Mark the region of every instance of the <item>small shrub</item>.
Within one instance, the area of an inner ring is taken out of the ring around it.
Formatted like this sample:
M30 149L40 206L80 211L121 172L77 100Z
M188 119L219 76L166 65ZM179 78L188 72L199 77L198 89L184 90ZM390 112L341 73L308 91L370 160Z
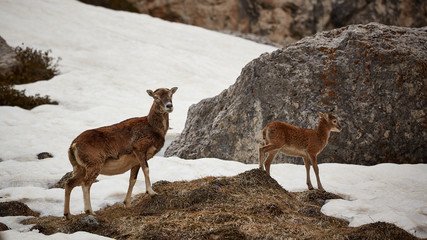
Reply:
M29 110L37 106L44 104L52 104L56 105L59 103L55 101L53 101L47 96L41 97L38 93L34 96L26 96L25 94L25 90L20 91L15 89L13 89L13 87L9 85L3 85L5 86L0 86L0 106L18 106L25 109Z
M49 50L44 52L27 47L25 48L19 46L14 49L17 56L17 60L21 63L12 70L9 74L4 75L0 75L0 106L18 106L26 109L30 109L43 104L59 104L55 101L53 101L47 96L41 97L38 93L34 96L25 96L25 90L20 91L12 88L14 84L21 84L30 83L42 80L48 80L59 74L58 65L60 58L56 60L48 55L52 52Z

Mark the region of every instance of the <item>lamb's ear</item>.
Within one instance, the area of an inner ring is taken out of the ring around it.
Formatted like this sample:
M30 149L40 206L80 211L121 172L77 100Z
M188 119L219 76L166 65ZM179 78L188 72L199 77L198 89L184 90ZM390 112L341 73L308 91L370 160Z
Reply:
M329 114L328 113L324 113L324 116L325 120L329 121Z
M173 94L177 91L178 88L176 87L175 87L171 88L172 95Z
M324 118L326 120L330 119L329 118L328 114L326 113L318 112L318 114L320 118Z

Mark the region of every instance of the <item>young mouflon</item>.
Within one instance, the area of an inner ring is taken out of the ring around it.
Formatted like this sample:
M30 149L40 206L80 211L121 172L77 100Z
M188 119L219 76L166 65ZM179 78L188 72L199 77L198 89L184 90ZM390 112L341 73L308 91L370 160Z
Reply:
M329 136L331 131L340 132L341 128L339 125L335 116L329 113L318 113L320 119L317 129L306 129L294 126L285 122L275 121L268 124L262 131L263 139L266 145L259 148L259 165L260 169L265 170L270 176L270 166L274 158L279 151L289 156L302 157L306 168L306 182L309 190L313 189L310 179L310 161L312 165L316 176L318 188L323 191L325 191L321 183L319 175L319 170L317 164L317 156L325 147L328 143ZM267 157L265 160L265 155L267 152Z

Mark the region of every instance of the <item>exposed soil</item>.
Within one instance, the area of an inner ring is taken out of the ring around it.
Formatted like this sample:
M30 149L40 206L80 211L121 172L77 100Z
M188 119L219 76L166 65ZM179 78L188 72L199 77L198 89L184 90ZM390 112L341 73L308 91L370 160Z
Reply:
M145 194L134 195L131 208L124 208L121 202L96 212L96 217L88 216L83 214L74 216L69 220L59 217L39 217L25 220L24 224L36 224L33 228L47 235L59 232L70 233L78 231L85 231L118 239L400 239L416 239L415 237L392 224L380 222L369 224L356 228L348 227L348 222L322 214L320 209L327 199L341 198L331 193L316 190L301 192L288 192L262 170L254 169L232 177L208 177L191 181L168 182L160 181L153 185L154 190L160 194L152 198Z

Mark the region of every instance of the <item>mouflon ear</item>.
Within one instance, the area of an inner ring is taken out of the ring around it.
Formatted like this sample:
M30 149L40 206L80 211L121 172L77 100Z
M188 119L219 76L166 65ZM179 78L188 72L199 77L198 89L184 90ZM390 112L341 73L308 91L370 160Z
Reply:
M177 91L178 88L176 87L175 87L171 88L172 95L173 94Z
M148 95L152 97L156 100L159 100L159 96L155 94L152 90L147 90Z
M152 90L148 90L145 92L147 92L149 96L153 97L154 94Z

